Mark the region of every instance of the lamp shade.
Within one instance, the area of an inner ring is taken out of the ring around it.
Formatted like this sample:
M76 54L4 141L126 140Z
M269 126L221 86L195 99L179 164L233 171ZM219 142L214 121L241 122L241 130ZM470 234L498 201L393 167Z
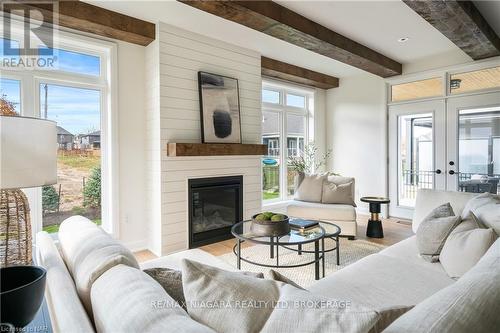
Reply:
M56 123L52 121L37 118L33 118L14 116L6 116L0 115L0 189L13 189L35 187L53 184L57 183L57 138Z

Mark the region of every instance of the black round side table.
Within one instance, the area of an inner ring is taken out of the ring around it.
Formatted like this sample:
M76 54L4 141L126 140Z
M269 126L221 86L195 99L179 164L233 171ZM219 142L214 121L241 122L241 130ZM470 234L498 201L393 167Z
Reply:
M373 238L384 238L382 223L380 219L379 214L381 211L381 204L387 204L391 202L388 198L380 197L363 197L359 199L363 202L369 203L369 210L371 214L370 218L368 221L366 236Z

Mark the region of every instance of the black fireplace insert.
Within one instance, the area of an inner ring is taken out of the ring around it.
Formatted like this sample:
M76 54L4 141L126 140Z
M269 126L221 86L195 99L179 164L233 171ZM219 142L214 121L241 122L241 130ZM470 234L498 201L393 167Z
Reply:
M227 177L220 177L191 179L188 181L189 191L189 248L194 248L232 238L230 230L232 225L242 220L243 214L243 176L229 176Z

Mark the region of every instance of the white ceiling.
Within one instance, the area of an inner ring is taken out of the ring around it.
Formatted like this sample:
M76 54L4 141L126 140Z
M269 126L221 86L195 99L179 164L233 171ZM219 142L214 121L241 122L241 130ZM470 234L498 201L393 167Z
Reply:
M373 49L405 65L427 59L456 53L460 59L468 60L467 56L444 36L399 0L394 1L276 1L282 5L308 18ZM160 21L204 35L258 51L265 56L338 77L343 77L360 74L361 70L282 41L238 24L201 11L176 1L127 1L109 0L107 1L86 1L105 8L152 22ZM495 17L500 9L499 2L492 4L483 4L481 0L480 9L483 5L488 11L494 6L498 12L490 11L490 15ZM405 43L396 42L399 37L410 37L409 41ZM500 29L500 20L495 19L495 25Z
M276 1L280 4L330 29L364 45L401 63L409 63L431 55L441 54L457 48L454 44L401 1ZM402 37L410 38L406 43L401 43L396 40Z
M497 0L493 1L489 1L482 0L478 1L473 1L476 6L483 16L494 30L500 37L500 1Z

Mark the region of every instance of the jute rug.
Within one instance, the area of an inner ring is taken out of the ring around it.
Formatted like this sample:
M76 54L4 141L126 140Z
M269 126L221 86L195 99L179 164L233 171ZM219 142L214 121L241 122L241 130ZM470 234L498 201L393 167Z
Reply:
M336 251L327 252L325 258L325 276L327 276L371 254L377 253L387 246L380 245L363 240L358 240L350 241L345 238L340 238L340 265L336 266ZM314 263L303 267L291 268L272 268L289 278L301 286L306 288L315 282L314 277ZM254 246L244 247L241 251L242 257L256 262L274 265L277 259L270 259L270 249L268 245L252 245ZM314 260L314 254L310 254L304 253L299 256L297 252L280 247L279 250L279 261L280 265L293 265L308 262ZM241 260L241 270L256 272L262 272L266 275L270 268L262 267L245 262ZM231 252L217 257L236 268L236 255ZM325 239L325 248L328 249L334 246L335 242L330 239ZM313 250L314 246L311 244L303 247L304 250ZM320 261L320 277L322 276L321 263Z

